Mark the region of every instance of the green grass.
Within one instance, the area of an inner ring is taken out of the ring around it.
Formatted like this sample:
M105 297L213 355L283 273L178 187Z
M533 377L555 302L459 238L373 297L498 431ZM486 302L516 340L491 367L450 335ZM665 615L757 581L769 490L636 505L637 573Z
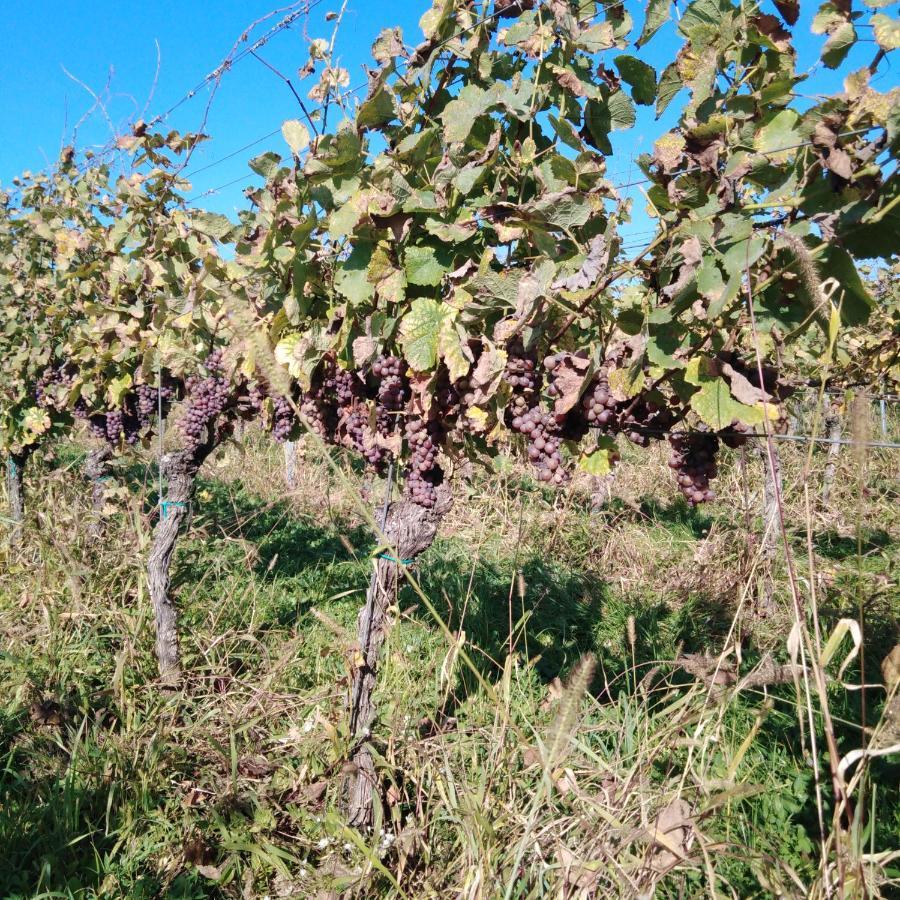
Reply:
M307 897L325 889L349 896L466 897L625 896L656 890L658 896L810 896L823 889L823 863L805 703L792 685L714 690L671 663L681 653L740 649L743 672L771 650L783 661L791 618L782 559L770 574L778 611L767 620L754 614L752 595L762 574L753 566L740 503L719 503L698 512L675 500L657 473L592 515L587 494L546 495L525 477L507 473L463 487L451 522L416 568L423 591L458 641L451 646L416 593L405 588L384 652L374 737L389 813L374 835L356 835L342 824L339 793L348 747L346 703L356 615L367 583L372 540L326 466L310 459L297 498L281 496L275 453L252 445L249 453L206 472L174 568L186 672L185 690L171 695L158 691L142 562L152 525L152 465L122 470L130 486L113 498L105 538L92 545L85 530L87 499L77 476L79 448L64 447L33 476L27 541L0 569L0 897ZM882 461L857 533L853 502L813 524L818 609L824 633L865 602L867 683L880 682L879 664L897 639L896 510L891 508L891 463ZM870 760L854 796L866 811L855 833L837 840L830 780L820 784L829 865L841 847L849 897L859 870L887 897L898 862L864 855L893 849L900 834L900 773L895 756ZM840 754L861 746L862 696L832 681L827 690ZM806 532L790 477L786 484L798 570L807 574ZM683 826L668 834L681 859L653 839L659 815ZM812 720L821 768L827 773L822 712L814 701ZM879 719L884 691L867 690L866 724ZM859 681L858 659L843 680Z

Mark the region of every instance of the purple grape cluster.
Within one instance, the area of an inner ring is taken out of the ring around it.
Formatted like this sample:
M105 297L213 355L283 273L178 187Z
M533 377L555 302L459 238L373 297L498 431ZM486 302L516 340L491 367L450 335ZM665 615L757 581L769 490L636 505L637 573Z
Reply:
M752 428L742 422L735 420L730 427L719 432L719 437L725 445L732 449L737 449L745 445L749 439L748 435L752 433Z
M361 454L369 467L380 473L383 472L390 455L388 450L377 443L376 436L371 427L368 412L364 406L359 406L350 411L346 417L344 427L346 435L345 445Z
M582 396L581 407L585 418L591 427L595 427L610 432L617 430L618 420L617 410L619 403L613 396L610 390L605 369L601 369Z
M323 440L330 440L332 433L332 418L331 411L322 394L321 387L314 387L309 391L304 393L300 402L300 412L309 429Z
M392 433L397 427L397 414L403 410L410 396L404 373L406 366L402 359L392 356L381 356L374 361L372 368L372 373L378 381L377 398L377 420L379 430L384 434Z
M710 481L717 476L716 454L718 449L719 440L716 434L705 431L691 431L669 434L669 440L673 453L668 464L677 474L677 482L680 490L691 506L715 499L715 494L709 487Z
M323 384L325 389L333 398L338 408L343 409L350 407L360 395L362 384L353 372L334 365L330 372L326 374Z
M43 408L56 407L61 394L67 395L74 383L76 372L75 368L67 363L60 363L46 368L37 380L34 391L35 400L38 406Z
M289 440L296 424L296 419L293 408L289 400L284 396L273 398L273 408L272 431L274 440L279 443L283 443Z
M194 450L202 444L208 435L207 429L211 427L228 406L232 398L228 382L217 374L202 378L193 375L186 380L187 398L187 407L179 423L179 427L185 439L186 449ZM207 367L212 369L217 368L210 365L207 359Z
M569 476L565 469L560 449L562 437L559 432L559 425L551 414L545 412L536 404L521 415L513 417L511 423L513 430L524 435L528 442L527 454L530 461L537 471L538 480L545 482L552 482L558 485L567 481Z
M536 360L533 354L526 354L520 344L512 344L507 347L507 359L505 377L515 393L527 396L534 395L541 389L541 377L536 365Z
M415 503L426 508L433 508L437 497L436 486L442 479L442 472L436 462L438 446L440 439L440 427L436 421L427 422L417 416L406 423L405 434L410 450L410 458L406 475L406 492Z

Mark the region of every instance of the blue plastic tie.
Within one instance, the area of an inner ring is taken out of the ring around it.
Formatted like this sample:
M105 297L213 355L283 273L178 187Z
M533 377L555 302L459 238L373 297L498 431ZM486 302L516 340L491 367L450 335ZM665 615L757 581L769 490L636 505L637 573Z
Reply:
M161 518L166 518L167 514L167 509L170 507L176 507L185 508L185 503L181 501L160 500L159 505L161 512Z
M379 558L384 559L391 562L397 563L401 563L407 566L413 564L414 560L410 559L406 560L399 560L388 554L384 553L379 554Z
M15 460L11 455L7 459L7 467L10 477L15 478L18 468L17 464Z

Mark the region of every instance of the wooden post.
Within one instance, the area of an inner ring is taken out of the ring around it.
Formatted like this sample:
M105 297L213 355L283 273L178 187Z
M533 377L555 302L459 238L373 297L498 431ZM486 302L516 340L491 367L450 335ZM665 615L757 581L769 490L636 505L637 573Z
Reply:
M824 420L827 436L830 442L827 455L827 460L823 476L822 501L826 506L829 500L835 476L838 459L841 449L840 440L842 432L842 420L840 403L830 403L829 408Z
M371 827L375 817L375 804L379 799L379 787L370 745L370 730L377 714L373 696L376 684L380 651L392 623L389 608L395 601L399 586L399 565L390 559L379 558L374 561L374 571L364 605L359 613L357 634L358 646L357 666L353 670L351 688L350 732L353 743L350 760L350 772L345 789L349 824L359 829ZM388 505L384 521L383 531L393 552L408 565L432 545L441 522L453 503L449 486L445 484L438 487L438 498L433 508L427 509L405 498Z
M22 537L25 506L24 483L24 468L31 453L23 451L18 453L12 452L7 457L7 486L11 523L10 544L16 547L21 541Z
M177 614L170 592L171 575L170 568L181 524L187 518L197 472L217 443L200 445L196 450L181 450L166 454L160 459L160 471L167 484L166 496L160 501L158 522L155 530L147 564L148 585L155 618L156 652L161 680L165 686L176 686L180 680L181 664L177 625Z
M90 537L96 539L103 535L103 511L105 503L105 481L108 477L108 462L112 455L110 446L104 445L93 450L88 454L83 467L84 474L91 486L91 505L93 517L88 530Z

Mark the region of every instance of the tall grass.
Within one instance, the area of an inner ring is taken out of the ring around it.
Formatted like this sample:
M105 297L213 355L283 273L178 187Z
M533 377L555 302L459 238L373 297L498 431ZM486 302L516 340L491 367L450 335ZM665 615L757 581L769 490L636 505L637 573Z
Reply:
M842 809L829 772L856 750L883 751L897 742L897 708L880 667L897 640L897 463L890 451L841 454L829 504L817 500L827 454L782 446L784 519L804 615L814 637L800 654L784 551L770 561L760 553L763 464L753 455L724 468L716 504L694 511L675 498L660 450L626 453L609 502L593 513L587 479L558 494L546 492L510 462L462 483L451 519L400 598L381 671L375 740L386 811L371 835L347 830L340 814L340 787L348 754L347 705L355 616L366 586L373 540L356 498L312 448L299 461L296 490L283 490L280 454L248 435L244 449L229 448L206 468L188 535L176 559L175 577L188 681L176 695L158 691L142 563L152 522L152 458L121 471L99 544L89 539L89 495L77 475L79 447L58 447L32 480L26 539L0 565L0 897L122 897L358 896L516 898L551 896L890 896L900 877L897 755L855 755L836 786L850 801ZM372 505L382 497L378 482L362 485ZM815 690L814 667L824 673L825 701ZM863 625L858 646L849 620Z

